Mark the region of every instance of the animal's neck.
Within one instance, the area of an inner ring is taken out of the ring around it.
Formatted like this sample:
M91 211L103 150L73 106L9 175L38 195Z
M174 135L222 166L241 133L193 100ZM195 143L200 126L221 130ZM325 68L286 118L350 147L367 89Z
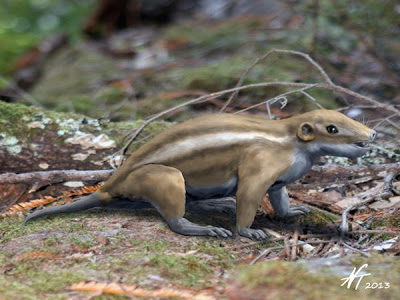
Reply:
M319 143L310 142L303 148L305 148L304 151L305 155L313 162L321 156L325 155L318 144Z

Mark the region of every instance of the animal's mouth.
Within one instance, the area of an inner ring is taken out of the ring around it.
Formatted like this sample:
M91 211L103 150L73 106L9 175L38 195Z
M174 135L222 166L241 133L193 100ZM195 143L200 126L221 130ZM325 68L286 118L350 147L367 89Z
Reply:
M368 142L364 141L359 141L361 142L357 142L353 144L360 148L367 149L369 145Z

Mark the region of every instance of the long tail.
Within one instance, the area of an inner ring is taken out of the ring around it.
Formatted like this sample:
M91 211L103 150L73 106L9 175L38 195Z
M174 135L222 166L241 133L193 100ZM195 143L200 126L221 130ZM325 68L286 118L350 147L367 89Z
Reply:
M33 213L26 217L24 221L25 226L30 220L54 214L65 213L71 213L86 210L91 208L103 206L104 204L100 201L98 196L98 192L96 192L90 195L89 195L83 199L75 202L55 207L44 209Z

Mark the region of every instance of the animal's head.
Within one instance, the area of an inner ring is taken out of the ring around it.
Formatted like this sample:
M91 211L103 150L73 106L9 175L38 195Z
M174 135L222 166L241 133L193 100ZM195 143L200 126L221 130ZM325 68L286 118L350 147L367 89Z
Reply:
M359 157L368 152L368 142L371 142L376 136L376 132L363 124L352 119L336 111L330 110L315 110L299 116L299 122L297 130L297 136L300 141L305 143L311 150L322 155L344 156L352 158Z

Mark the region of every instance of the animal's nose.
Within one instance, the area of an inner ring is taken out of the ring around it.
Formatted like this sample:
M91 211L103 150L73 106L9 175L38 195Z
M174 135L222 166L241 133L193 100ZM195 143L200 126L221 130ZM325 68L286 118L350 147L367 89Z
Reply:
M376 131L371 129L370 138L371 141L373 141L376 137L377 134Z

